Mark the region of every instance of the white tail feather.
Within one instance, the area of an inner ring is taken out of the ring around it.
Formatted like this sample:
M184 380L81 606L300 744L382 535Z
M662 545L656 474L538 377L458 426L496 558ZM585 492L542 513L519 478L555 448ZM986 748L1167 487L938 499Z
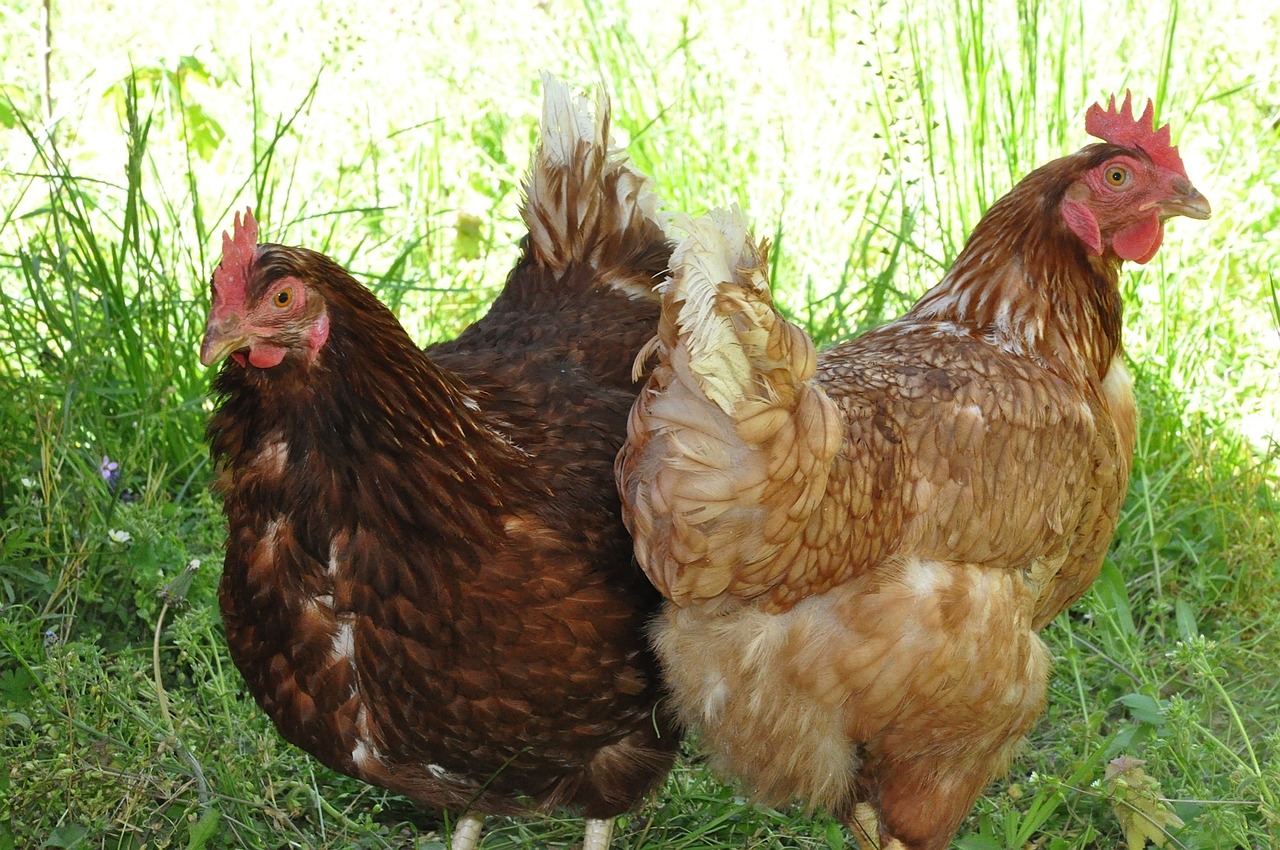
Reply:
M541 123L541 156L549 167L568 168L571 164L581 142L592 146L601 135L600 119L608 120L609 102L602 89L597 92L596 105L596 121L593 121L584 97L573 93L566 85L547 72L542 72L544 102ZM606 145L612 140L604 139Z
M540 141L524 185L527 200L521 213L530 230L531 246L538 260L559 274L572 263L587 264L611 286L633 297L654 299L653 282L628 273L634 257L666 241L657 197L648 178L631 167L623 151L613 148L609 130L611 117L609 99L602 84L597 90L594 118L584 97L574 94L564 83L543 72L544 102Z

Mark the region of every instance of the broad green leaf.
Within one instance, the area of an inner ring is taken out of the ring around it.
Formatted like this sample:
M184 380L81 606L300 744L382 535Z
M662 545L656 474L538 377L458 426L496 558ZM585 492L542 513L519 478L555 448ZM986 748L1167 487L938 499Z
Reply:
M1140 722L1156 726L1161 726L1165 724L1164 707L1161 702L1147 695L1138 693L1132 693L1119 697L1119 701L1126 706L1133 717Z

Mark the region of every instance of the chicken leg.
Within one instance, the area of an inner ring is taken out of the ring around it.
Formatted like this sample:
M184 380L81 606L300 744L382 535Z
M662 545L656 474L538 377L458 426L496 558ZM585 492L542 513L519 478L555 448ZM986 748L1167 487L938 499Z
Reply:
M483 827L483 816L473 812L468 812L462 816L456 824L453 832L450 846L451 850L474 850L478 847Z
M615 822L613 818L607 819L588 819L586 821L583 850L608 850L611 840Z

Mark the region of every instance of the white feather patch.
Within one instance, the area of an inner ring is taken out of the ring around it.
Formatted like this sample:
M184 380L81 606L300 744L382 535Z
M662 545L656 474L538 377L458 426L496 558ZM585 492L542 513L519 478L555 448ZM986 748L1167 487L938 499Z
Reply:
M339 541L335 536L330 542L328 562L326 572L331 577L336 576L338 571L338 563Z
M278 516L269 521L264 531L260 545L265 546L268 553L269 558L274 559L278 548L281 529L285 522L285 518L281 515Z
M354 645L354 632L352 623L348 621L340 621L333 637L331 655L334 661L347 660L354 669L355 664Z
M362 739L358 739L355 744L352 751L352 760L360 769L369 769L381 761L381 753L370 743Z

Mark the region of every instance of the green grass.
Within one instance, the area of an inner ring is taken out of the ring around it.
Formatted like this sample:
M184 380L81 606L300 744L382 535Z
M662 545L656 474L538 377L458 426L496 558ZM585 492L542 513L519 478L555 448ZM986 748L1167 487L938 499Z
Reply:
M1181 820L1169 848L1275 848L1280 830L1280 463L1279 147L1280 11L1246 10L1256 5L945 0L936 4L671 2L657 8L582 0L512 9L497 2L424 9L332 2L306 12L276 4L163 4L143 15L53 3L50 102L40 72L40 3L19 0L0 23L0 429L0 847L443 847L448 826L437 814L329 772L281 742L246 693L226 655L214 598L223 534L202 436L209 372L197 364L210 273L231 211L252 204L271 239L324 249L372 285L423 343L452 334L485 310L516 254L518 183L536 135L540 67L587 87L602 77L613 93L618 131L675 211L739 202L776 245L773 272L780 303L826 342L890 319L937 279L983 210L1036 164L1084 145L1083 108L1113 90L1154 97L1215 217L1210 222L1175 221L1156 262L1125 271L1126 340L1143 412L1134 477L1113 551L1097 587L1045 633L1057 662L1048 709L1005 780L990 788L955 843L964 850L1122 847L1125 803L1105 777L1113 758L1137 757ZM841 847L848 836L826 817L757 809L708 775L691 746L660 794L620 826L616 848ZM563 846L581 840L578 820L492 820L484 848ZM104 455L119 465L114 487L100 473Z

